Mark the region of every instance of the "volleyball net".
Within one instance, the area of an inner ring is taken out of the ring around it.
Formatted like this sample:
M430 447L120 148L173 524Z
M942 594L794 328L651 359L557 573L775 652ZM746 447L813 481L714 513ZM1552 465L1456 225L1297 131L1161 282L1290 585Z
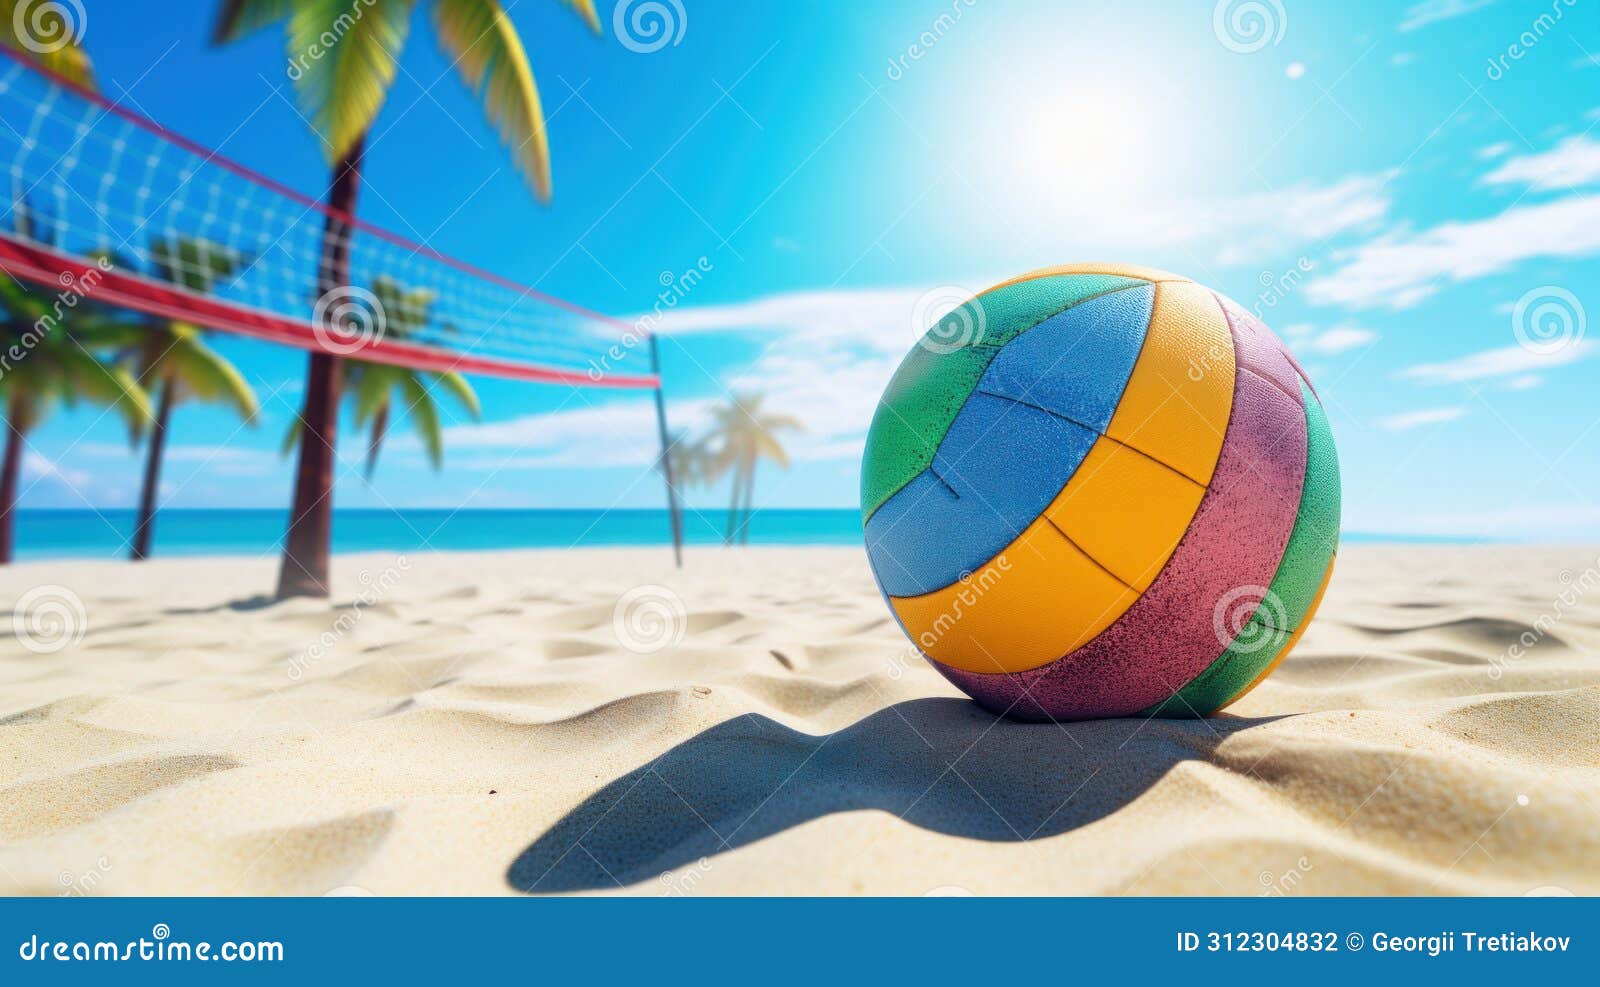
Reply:
M586 386L656 388L647 333L628 324L512 281L330 208L172 132L131 110L38 69L0 46L0 167L8 167L9 182L0 201L0 267L12 276L57 291L73 286L91 301L297 347L429 371L456 371ZM327 238L348 258L348 283L327 287L322 258Z

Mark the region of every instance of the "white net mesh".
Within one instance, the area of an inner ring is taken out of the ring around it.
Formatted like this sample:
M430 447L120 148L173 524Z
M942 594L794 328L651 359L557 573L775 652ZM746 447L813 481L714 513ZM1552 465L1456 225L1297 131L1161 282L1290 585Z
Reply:
M101 261L113 301L210 326L316 349L430 369L453 369L600 386L653 386L645 337L630 326L480 270L367 224L335 222L335 238L349 253L349 283L325 292L319 269L329 217L322 206L128 112L79 91L4 53L0 61L0 167L8 169L9 186L0 205L0 265L16 276L40 280Z

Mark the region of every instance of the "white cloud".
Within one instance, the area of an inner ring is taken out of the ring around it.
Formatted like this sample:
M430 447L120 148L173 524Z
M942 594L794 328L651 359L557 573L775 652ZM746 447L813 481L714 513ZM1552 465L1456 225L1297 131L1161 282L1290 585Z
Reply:
M1549 151L1510 158L1480 180L1488 185L1522 184L1541 191L1567 189L1600 181L1600 142L1576 134L1566 139Z
M1543 257L1573 258L1600 252L1600 197L1573 196L1538 205L1515 207L1488 219L1446 223L1418 233L1395 234L1335 255L1337 266L1330 274L1307 283L1308 298L1316 304L1336 304L1359 308L1384 307L1400 310L1414 305L1438 291L1441 281L1459 282L1503 271L1521 261Z
M914 326L919 301L926 292L918 289L844 289L781 293L736 303L679 308L664 312L656 327L664 337L709 332L764 332L802 335L813 340L854 342L879 352L904 354L927 327ZM968 286L975 293L987 283Z
M1417 61L1417 54L1407 51L1393 53L1388 61L1390 65L1396 67L1403 67L1411 65Z
M1503 156L1513 150L1515 146L1508 142L1502 141L1487 146L1476 152L1476 157L1481 160L1489 160Z
M1429 425L1445 423L1459 419L1465 414L1467 409L1461 406L1422 409L1381 419L1375 423L1379 428L1389 431L1399 432Z
M1331 328L1323 333L1307 337L1298 347L1306 351L1320 355L1335 355L1359 347L1369 345L1379 339L1379 334L1371 330L1346 326Z
M1425 0L1406 9L1398 29L1403 32L1415 30L1429 24L1462 16L1489 6L1494 0Z
M1508 390L1527 390L1536 388L1542 385L1543 378L1535 374L1526 374L1514 378L1506 382L1503 386Z
M22 471L24 475L32 478L57 480L71 488L82 491L90 485L92 477L89 471L65 468L53 460L33 451L24 451L22 463Z
M1497 538L1590 539L1600 536L1600 504L1576 503L1530 504L1479 510L1446 511L1434 506L1415 513L1398 513L1388 504L1368 517L1354 517L1349 520L1350 530L1378 534L1451 536L1472 538L1493 537Z
M1576 340L1553 352L1539 352L1515 345L1471 354L1451 361L1413 366L1401 372L1400 376L1429 384L1456 383L1516 375L1526 376L1536 371L1544 371L1576 362L1594 353L1598 344Z

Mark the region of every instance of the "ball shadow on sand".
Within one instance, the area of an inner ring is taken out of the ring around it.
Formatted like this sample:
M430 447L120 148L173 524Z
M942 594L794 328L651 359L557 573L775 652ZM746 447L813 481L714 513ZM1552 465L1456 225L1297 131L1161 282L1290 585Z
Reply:
M928 698L891 705L831 734L812 736L755 714L738 717L704 731L598 790L527 847L510 866L506 880L517 890L535 894L610 889L652 878L832 813L876 809L944 834L994 841L1023 841L1057 835L1105 817L1131 802L1181 761L1205 760L1223 739L1269 719L1147 720L1120 719L1064 724L1027 724L998 719L963 699Z

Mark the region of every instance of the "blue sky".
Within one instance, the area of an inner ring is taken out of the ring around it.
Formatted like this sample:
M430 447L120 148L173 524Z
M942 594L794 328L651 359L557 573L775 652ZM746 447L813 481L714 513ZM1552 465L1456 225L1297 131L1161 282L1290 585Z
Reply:
M707 271L663 324L665 372L673 423L693 427L731 389L764 389L769 406L806 419L791 470L762 472L755 497L764 506L853 506L860 446L877 395L940 299L1034 268L1080 260L1115 260L1177 270L1260 310L1318 382L1340 444L1348 530L1543 538L1600 538L1600 329L1587 325L1600 304L1600 14L1583 0L1539 2L1093 4L972 0L782 4L681 0L678 43L639 53L618 42L609 0L598 0L605 36L597 38L555 0L520 0L509 7L526 40L549 117L556 194L548 208L536 203L418 16L369 161L362 217L541 289L629 319L650 308L664 272ZM648 470L654 425L645 395L479 380L486 421L452 423L444 472L432 473L416 446L396 437L371 485L359 477L357 440L335 496L339 507L659 506L661 485ZM206 44L215 3L85 0L84 39L108 96L311 195L326 181L318 145L294 107L281 29L220 50ZM221 341L263 393L264 415L253 429L202 405L179 410L163 496L170 507L285 506L292 467L275 452L298 401L304 354L241 340ZM32 437L24 507L127 507L137 496L138 465L119 426L85 409L56 415ZM707 489L693 500L715 507L726 492Z

